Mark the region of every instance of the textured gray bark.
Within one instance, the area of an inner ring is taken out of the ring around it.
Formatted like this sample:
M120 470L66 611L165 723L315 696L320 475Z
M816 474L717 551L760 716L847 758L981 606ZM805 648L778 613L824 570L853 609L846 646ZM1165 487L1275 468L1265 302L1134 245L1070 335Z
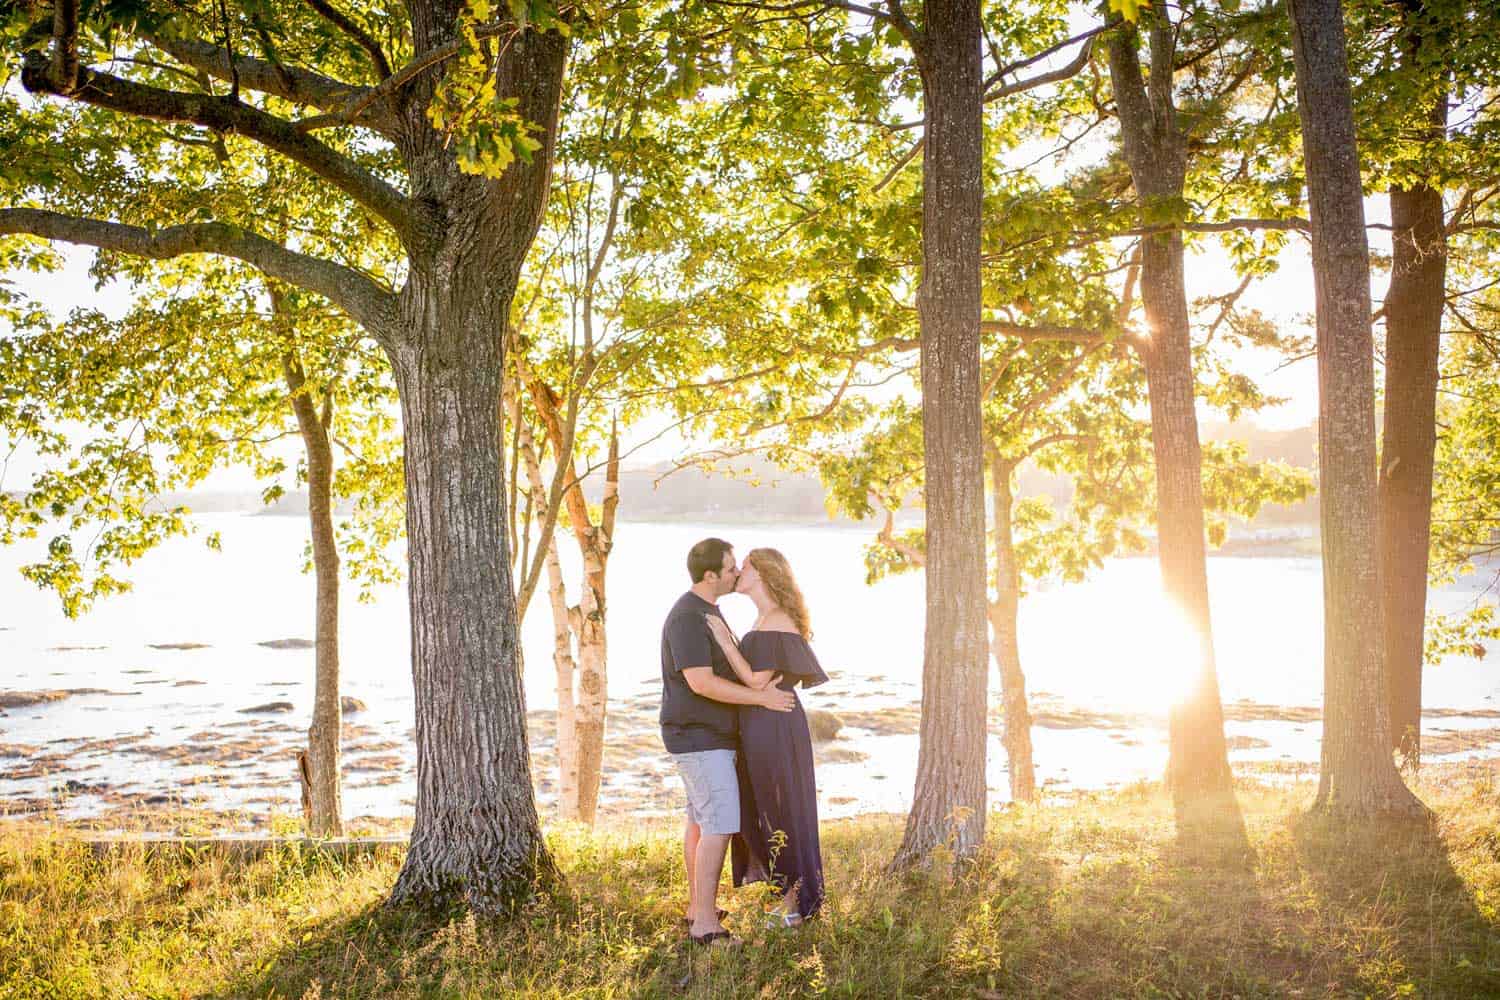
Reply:
M1136 346L1147 376L1156 475L1158 546L1163 586L1170 603L1191 630L1198 650L1188 689L1170 706L1167 781L1177 805L1230 793L1232 787L1214 653L1206 565L1200 441L1196 414L1182 234L1174 230L1141 238L1140 291L1148 326L1148 336ZM1119 28L1110 39L1109 60L1125 156L1141 205L1182 199L1188 155L1187 137L1179 128L1170 74L1155 71L1174 62L1173 28L1163 11L1143 12L1148 23L1151 69L1149 80L1142 78L1135 27Z
M980 229L983 194L981 36L978 0L928 0L918 56L924 86L925 116L923 183L923 277L919 292L927 550L922 714L914 798L895 866L920 863L944 843L959 857L971 854L983 842L987 804L986 758L987 618L980 359Z
M402 401L417 750L417 804L410 848L391 900L439 900L459 893L481 911L507 908L556 874L542 837L533 794L519 651L519 626L508 560L500 412L503 347L510 303L545 203L567 43L557 34L528 33L512 40L497 78L498 93L518 98L518 112L540 127L544 145L527 164L516 163L497 181L458 172L440 136L419 121L432 80L417 80L402 152L412 174L414 200L440 208L426 219L399 302L402 333L389 350ZM451 37L453 11L413 11L413 36L420 51Z
M309 498L309 515L315 580L315 683L313 712L308 737L306 769L309 833L317 838L343 836L341 789L341 715L339 641L339 562L332 511L333 458L329 435L333 401L325 394L321 414L306 390L306 377L295 354L289 353L284 360L284 372L306 457ZM280 296L272 291L273 311L281 312Z
M479 910L504 909L530 892L536 879L552 874L534 803L518 650L519 630L505 549L501 451L496 412L500 397L500 340L508 299L493 293L480 270L431 293L437 300L424 311L445 321L438 341L450 349L433 350L426 342L392 357L401 397L404 429L417 771L416 813L408 855L391 897L395 900L430 900L461 892ZM412 285L426 284L426 275L413 275Z
M1000 676L1005 727L1003 741L1007 752L1010 789L1012 801L1030 802L1035 800L1035 773L1032 749L1031 722L1018 640L1019 574L1013 543L1013 519L1014 495L1011 484L1013 464L1000 459L991 461L994 545L996 564L996 600L990 604L989 613L992 632L992 653Z
M1384 656L1394 748L1406 759L1416 760L1420 753L1420 717L1436 427L1436 401L1447 260L1442 192L1425 185L1392 188L1389 196L1393 230L1392 274L1384 305L1386 333L1384 415L1380 475L1380 555L1384 620ZM1446 92L1439 86L1427 116L1430 142L1443 140L1447 117ZM1436 42L1409 30L1403 52L1407 70L1412 73ZM1421 10L1421 0L1408 0L1407 10Z
M1423 808L1402 782L1392 760L1382 650L1383 622L1376 542L1376 473L1369 259L1340 0L1291 0L1293 49L1309 196L1317 321L1322 559L1324 576L1324 704L1320 783L1315 808L1359 816L1384 813L1415 814Z

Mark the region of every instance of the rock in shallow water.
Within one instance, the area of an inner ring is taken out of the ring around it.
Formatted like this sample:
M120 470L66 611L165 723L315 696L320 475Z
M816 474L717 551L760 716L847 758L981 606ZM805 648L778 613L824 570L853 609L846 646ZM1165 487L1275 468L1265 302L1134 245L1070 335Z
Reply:
M314 648L315 641L303 638L283 638L259 642L258 645L268 648L282 650L297 650Z
M44 691L8 691L0 692L0 708L20 708L33 706L61 700L68 696L68 692L57 690L48 690Z
M261 713L284 712L292 711L294 707L292 703L283 701L277 701L239 710L241 714Z
M843 725L839 717L830 712L819 710L807 711L808 722L812 740L820 742L831 740L835 738Z

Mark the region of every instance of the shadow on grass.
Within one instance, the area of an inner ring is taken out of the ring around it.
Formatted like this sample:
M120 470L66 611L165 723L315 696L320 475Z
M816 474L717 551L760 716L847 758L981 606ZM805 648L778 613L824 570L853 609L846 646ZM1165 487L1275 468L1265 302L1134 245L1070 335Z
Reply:
M596 990L617 982L627 995L636 995L641 984L667 980L672 927L652 914L616 913L608 916L564 890L534 900L509 918L478 918L460 905L445 913L377 902L317 925L244 972L217 996L299 998L310 994L326 1000L337 997L557 995L572 990Z
M1500 996L1500 924L1483 910L1453 865L1449 846L1442 838L1438 819L1349 822L1316 812L1300 816L1292 825L1297 857L1321 916L1346 928L1338 942L1325 942L1326 953L1316 956L1329 975L1376 994L1454 997Z
M1175 867L1215 866L1229 873L1237 873L1246 878L1253 877L1256 859L1237 797L1232 792L1192 801L1181 795L1173 797L1173 811L1176 834L1174 850L1167 860Z

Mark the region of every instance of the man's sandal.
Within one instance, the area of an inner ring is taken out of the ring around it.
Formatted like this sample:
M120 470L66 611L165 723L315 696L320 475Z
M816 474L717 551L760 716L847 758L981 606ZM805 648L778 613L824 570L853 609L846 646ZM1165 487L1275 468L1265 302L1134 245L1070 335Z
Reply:
M709 947L731 947L740 945L742 941L727 930L720 930L701 935L688 935L694 944Z
M716 918L722 922L725 918L729 916L729 911L719 908L716 912ZM690 917L682 917L681 921L683 925L690 928L692 922Z

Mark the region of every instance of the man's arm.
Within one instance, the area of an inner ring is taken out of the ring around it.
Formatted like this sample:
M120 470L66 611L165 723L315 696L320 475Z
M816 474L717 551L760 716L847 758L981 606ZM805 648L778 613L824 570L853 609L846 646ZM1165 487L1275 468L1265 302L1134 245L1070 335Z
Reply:
M726 622L716 615L707 615L705 619L711 634L720 647L741 684L755 690L763 689L780 681L780 673L772 671L757 671L744 656Z
M790 712L796 704L794 694L773 686L757 690L727 680L715 674L710 666L683 668L682 674L690 689L702 697L729 704L758 706L781 712Z

